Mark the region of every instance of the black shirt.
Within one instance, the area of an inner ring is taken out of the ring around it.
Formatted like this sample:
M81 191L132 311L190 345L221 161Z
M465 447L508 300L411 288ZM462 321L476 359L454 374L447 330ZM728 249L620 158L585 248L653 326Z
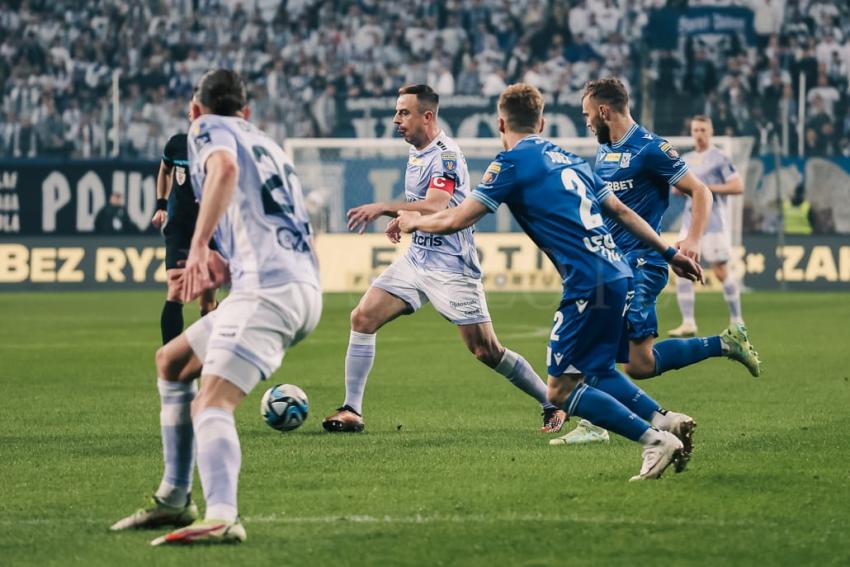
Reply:
M173 179L172 188L173 198L169 198L169 221L178 219L190 221L193 225L197 216L198 208L190 180L187 144L187 136L184 132L171 137L164 148L162 161L173 168Z

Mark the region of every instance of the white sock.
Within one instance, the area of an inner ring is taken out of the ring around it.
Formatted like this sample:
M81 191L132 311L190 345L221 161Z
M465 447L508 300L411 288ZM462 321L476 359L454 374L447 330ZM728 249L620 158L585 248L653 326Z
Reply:
M667 421L667 416L655 410L652 415L650 421L650 425L660 430L665 430L665 426Z
M649 427L637 441L645 447L650 446L660 442L662 440L662 436L660 432L653 427Z
M723 285L723 295L729 309L730 315L730 320L735 323L743 323L740 295L740 287L737 280L728 275Z
M684 278L677 278L676 285L677 300L683 319L683 323L695 324L695 292L693 282Z
M362 406L366 383L368 376L373 364L375 355L376 334L361 333L351 330L349 344L345 360L345 378L346 396L344 404L351 407L358 413L362 413Z
M197 382L174 382L158 379L157 386L161 401L160 421L163 452L164 471L161 483L155 494L160 501L172 506L184 506L190 493L194 466L194 436L191 415L191 404L197 392Z
M509 349L505 349L505 353L499 363L493 370L506 377L513 385L538 401L544 409L555 408L547 399L547 386L536 373L529 363L520 355L514 352Z
M194 428L197 444L197 455L198 467L207 505L206 518L231 522L237 519L237 494L238 478L241 465L241 451L233 414L221 408L207 408L200 412L194 420Z

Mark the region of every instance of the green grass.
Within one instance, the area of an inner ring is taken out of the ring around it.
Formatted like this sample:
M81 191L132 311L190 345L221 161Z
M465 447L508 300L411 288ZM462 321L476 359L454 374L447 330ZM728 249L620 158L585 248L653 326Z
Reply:
M355 565L608 565L849 564L850 560L850 370L847 359L850 340L850 296L834 294L753 294L745 296L745 315L765 365L762 379L752 380L743 367L724 360L711 360L642 384L661 404L692 414L698 421L696 452L688 472L651 483L627 484L640 465L639 447L618 437L608 446L574 448L550 447L538 428L538 407L468 355L453 328L430 309L391 324L379 335L377 359L366 395L366 434L336 437L321 432L320 420L341 402L343 358L348 336L348 313L358 298L353 295L327 296L322 324L308 340L293 350L273 380L298 384L310 395L312 415L299 431L282 435L266 427L258 416L259 387L239 410L237 420L244 455L239 503L250 539L239 548L152 549L146 543L159 533L108 534L107 528L115 520L139 507L158 484L162 466L152 357L158 341L159 293L0 294L0 565L204 565L208 564ZM557 296L490 294L491 311L502 341L528 358L543 373L547 334ZM704 332L724 326L725 308L719 295L698 295L698 319ZM664 329L678 324L673 296L663 296L660 311Z

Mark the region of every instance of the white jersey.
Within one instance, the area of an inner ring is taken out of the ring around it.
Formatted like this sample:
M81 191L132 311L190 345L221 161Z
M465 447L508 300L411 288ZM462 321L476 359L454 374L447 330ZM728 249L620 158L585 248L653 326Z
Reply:
M190 127L188 145L191 177L196 198L202 202L206 160L215 151L225 151L235 156L239 170L239 178L233 199L219 222L214 235L219 251L230 264L233 291L276 287L295 282L305 283L319 288L318 268L313 249L311 230L301 188L291 160L274 141L250 123L238 117L227 117L207 114L195 120Z
M469 175L466 160L455 142L441 131L435 139L425 148L419 151L411 146L405 177L405 195L408 202L424 200L429 189L446 190L451 196L449 207L457 207L469 193ZM458 273L480 278L481 272L473 237L474 228L470 227L450 235L438 235L415 230L412 236L412 244L408 253L414 264L424 268Z
M731 160L718 147L711 147L703 152L692 151L685 154L683 158L687 165L701 181L707 185L717 185L725 183L738 174ZM722 194L713 194L713 204L708 224L705 233L725 233L727 229L727 201L728 195ZM681 226L685 229L689 228L692 216L692 199L687 198Z

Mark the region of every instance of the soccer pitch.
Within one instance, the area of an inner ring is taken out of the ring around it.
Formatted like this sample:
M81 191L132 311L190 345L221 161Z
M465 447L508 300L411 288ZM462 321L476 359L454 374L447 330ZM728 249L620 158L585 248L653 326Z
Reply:
M609 445L573 448L548 446L536 405L467 353L455 329L430 308L390 324L379 333L376 363L365 394L366 433L334 436L321 431L321 419L341 403L349 314L357 295L326 295L323 321L310 338L290 352L272 381L298 384L309 394L311 415L301 429L284 435L267 428L258 415L258 402L267 384L253 392L236 415L244 455L239 497L248 539L241 547L149 548L148 541L163 532L108 533L108 525L146 503L161 476L161 452L153 353L159 342L158 318L164 293L0 294L0 373L3 389L0 414L0 565L205 565L228 564L348 565L763 564L850 564L850 364L850 295L757 293L744 295L744 314L764 364L762 378L753 380L743 367L725 360L713 360L640 384L666 407L691 414L697 421L695 457L684 474L667 473L660 482L627 483L640 467L640 447L617 437ZM488 294L496 329L503 343L524 355L542 374L550 322L558 294ZM697 315L702 333L725 327L726 309L719 294L698 295ZM659 309L663 330L679 324L674 295L663 295ZM200 483L195 479L195 498L202 503Z

